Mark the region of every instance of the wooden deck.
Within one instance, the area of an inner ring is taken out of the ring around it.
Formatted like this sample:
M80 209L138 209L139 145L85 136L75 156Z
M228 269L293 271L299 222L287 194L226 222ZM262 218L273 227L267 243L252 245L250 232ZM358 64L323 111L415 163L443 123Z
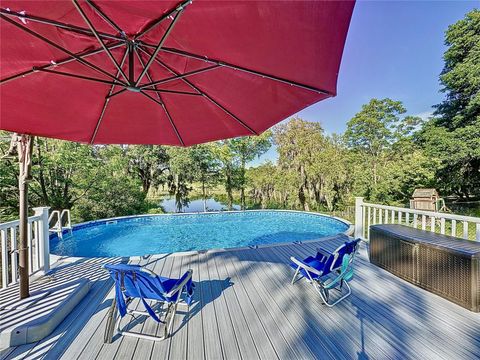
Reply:
M312 358L333 359L469 359L480 358L480 316L405 282L369 263L363 247L357 261L355 279L351 282L353 295L332 309L322 306L311 285L303 281L290 285L292 270L288 265L291 254L302 258L315 252L316 246L329 247L335 245L318 242L307 243L176 256L172 255L157 259L130 260L144 265L164 276L177 277L188 268L193 269L196 286L195 301L188 318L185 313L178 314L174 335L166 340L157 342L117 336L112 344L102 344L106 313L113 297L112 283L100 266L107 261L119 261L123 259L87 259L59 266L53 273L54 281L79 277L88 277L94 282L89 294L69 317L48 337L40 342L3 350L0 357L8 359L159 359L308 359ZM152 334L159 331L155 322L148 320L132 323L133 328ZM14 289L6 289L0 296L12 296Z

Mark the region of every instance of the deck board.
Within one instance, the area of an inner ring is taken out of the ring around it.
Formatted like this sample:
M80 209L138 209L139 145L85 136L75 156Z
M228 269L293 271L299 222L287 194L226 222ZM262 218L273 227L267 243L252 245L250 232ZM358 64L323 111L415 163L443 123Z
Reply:
M0 359L164 359L256 359L327 358L344 359L391 358L414 359L438 358L473 359L480 355L480 316L410 284L369 263L364 246L356 260L356 275L351 283L353 295L332 309L323 305L313 287L305 281L289 284L294 271L288 265L290 255L302 258L315 253L317 247L335 246L335 242L316 241L299 244L289 244L251 249L236 249L184 255L176 254L158 258L136 258L129 262L139 262L163 276L178 277L191 267L196 290L193 303L188 314L180 307L171 338L159 342L117 336L112 344L103 344L103 335L107 312L113 297L112 281L101 267L105 262L125 261L129 259L85 259L72 263L62 263L54 272L54 282L65 283L79 277L88 277L93 283L88 295L51 335L39 342L0 351ZM134 330L141 330L150 334L160 334L162 327L149 318L147 321L133 321ZM0 291L0 299L15 296L15 287ZM32 283L33 289L41 288L42 283Z

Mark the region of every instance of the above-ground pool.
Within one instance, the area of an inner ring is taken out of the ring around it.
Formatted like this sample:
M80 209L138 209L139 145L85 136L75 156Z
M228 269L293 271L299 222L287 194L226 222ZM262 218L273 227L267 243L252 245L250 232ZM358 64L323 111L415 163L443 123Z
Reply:
M241 212L230 212L187 214L172 214L149 216L140 216L97 221L74 226L72 236L66 235L61 239L54 237L50 240L50 252L57 255L83 257L101 257L134 256L150 254L160 254L196 250L243 247L266 244L309 240L345 232L350 228L347 223L331 217L310 213L287 211L245 211Z

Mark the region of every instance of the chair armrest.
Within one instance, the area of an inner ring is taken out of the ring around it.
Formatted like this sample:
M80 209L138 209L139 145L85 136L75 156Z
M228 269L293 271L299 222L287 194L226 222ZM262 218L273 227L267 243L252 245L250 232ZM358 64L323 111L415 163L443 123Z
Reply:
M183 288L191 278L192 276L193 270L189 269L175 285L165 296L167 297L171 297L177 293L177 292L182 290Z
M291 261L300 267L306 270L307 271L317 275L320 276L322 273L318 270L299 260L292 256L290 259L291 259Z
M321 254L323 257L327 257L331 255L331 252L328 251L322 248L317 248L317 252Z

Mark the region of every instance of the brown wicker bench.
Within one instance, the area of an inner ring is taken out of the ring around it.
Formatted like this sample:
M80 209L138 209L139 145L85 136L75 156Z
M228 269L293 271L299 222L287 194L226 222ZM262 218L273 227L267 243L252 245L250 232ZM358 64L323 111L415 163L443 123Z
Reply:
M480 312L480 243L445 235L436 234L428 231L420 230L405 226L392 224L370 226L370 236L369 253L371 262L404 279L416 285L451 301L474 312Z

